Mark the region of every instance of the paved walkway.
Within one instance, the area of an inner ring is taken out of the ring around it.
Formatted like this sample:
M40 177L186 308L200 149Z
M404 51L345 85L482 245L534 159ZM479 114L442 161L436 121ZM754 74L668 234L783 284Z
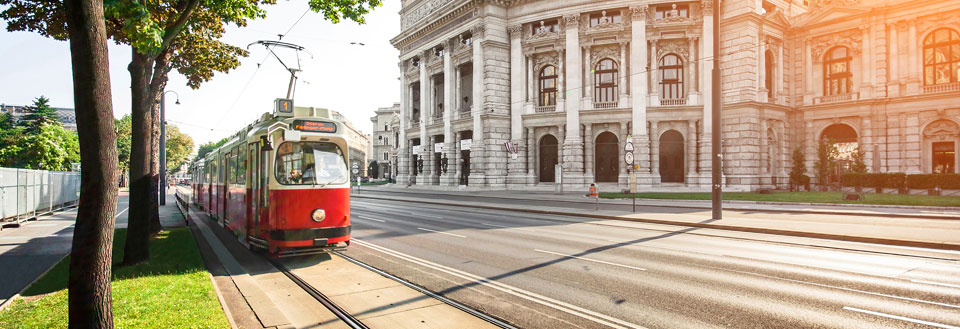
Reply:
M604 220L631 221L758 233L763 233L848 241L955 250L960 250L960 220L947 220L960 218L945 211L933 214L939 219L926 218L892 217L898 215L911 215L900 208L872 208L868 210L848 211L842 208L834 214L834 208L827 208L830 212L811 209L795 206L801 210L797 212L785 211L780 206L759 204L745 210L725 210L723 220L712 220L709 208L698 207L693 209L675 208L672 203L661 203L643 200L637 212L631 212L630 200L603 200L599 210L595 210L592 200L574 195L557 195L509 192L500 191L496 197L488 197L490 192L442 192L405 189L400 194L397 188L380 188L353 193L353 197L393 200L402 200L415 202L529 212L545 214L578 216Z

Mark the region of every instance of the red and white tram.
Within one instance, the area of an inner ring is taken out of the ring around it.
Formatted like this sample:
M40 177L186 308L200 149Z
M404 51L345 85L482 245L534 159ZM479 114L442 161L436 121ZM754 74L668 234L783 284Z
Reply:
M345 248L349 243L351 230L349 173L346 163L348 147L345 131L337 121L317 115L321 109L307 108L292 108L291 103L278 100L277 110L263 115L261 119L231 136L225 144L211 152L194 166L192 179L193 201L218 221L221 226L234 233L247 247L267 249L271 255L284 256Z

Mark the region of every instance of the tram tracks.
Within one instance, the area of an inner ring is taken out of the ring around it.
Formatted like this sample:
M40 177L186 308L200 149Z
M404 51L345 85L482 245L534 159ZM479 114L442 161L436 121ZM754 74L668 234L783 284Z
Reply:
M340 257L358 266L401 284L405 286L478 318L501 328L508 329L517 329L517 328L503 321L488 315L440 295L400 278L336 251L331 253ZM292 271L277 259L264 257L288 278L323 305L342 321L350 327L357 329L369 329L369 327L346 310L339 306L335 302Z
M287 277L323 305L342 321L351 328L358 329L369 329L369 327L351 314L335 303L328 297L294 273L288 268L277 260L268 258L268 261L274 265L278 269Z

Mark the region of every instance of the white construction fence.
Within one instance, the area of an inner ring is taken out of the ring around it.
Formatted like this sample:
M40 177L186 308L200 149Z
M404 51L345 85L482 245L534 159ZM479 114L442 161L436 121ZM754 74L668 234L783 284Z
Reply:
M0 221L2 225L17 223L36 218L37 216L76 204L79 198L80 180L80 173L10 168L0 168Z

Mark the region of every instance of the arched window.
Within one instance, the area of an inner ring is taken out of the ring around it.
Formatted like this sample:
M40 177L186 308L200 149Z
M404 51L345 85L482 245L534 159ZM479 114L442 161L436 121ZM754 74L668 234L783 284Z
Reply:
M557 89L557 72L554 66L550 65L543 68L540 73L539 78L539 102L540 106L549 106L556 105Z
M680 99L684 97L683 92L683 62L679 57L673 54L669 54L661 58L659 65L660 75L661 99Z
M594 102L613 102L617 100L618 90L617 82L618 80L618 68L616 63L610 59L602 59L595 68L595 89Z
M951 83L960 82L960 34L952 29L942 28L933 32L924 39L923 46L924 76L924 85L946 84Z
M774 57L772 51L765 51L765 79L764 83L767 90L768 98L769 101L773 101L774 93Z
M850 72L850 64L852 59L846 47L837 47L830 50L824 58L824 95L827 96L847 94L852 92L852 75Z

